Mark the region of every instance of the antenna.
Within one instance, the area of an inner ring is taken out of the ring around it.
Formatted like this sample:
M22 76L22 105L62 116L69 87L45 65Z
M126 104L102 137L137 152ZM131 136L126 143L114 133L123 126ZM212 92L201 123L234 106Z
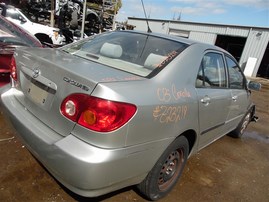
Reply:
M143 0L141 0L141 1L143 8L144 14L145 16L148 29L148 31L146 32L151 33L152 32L149 26L148 20L145 9L144 5Z

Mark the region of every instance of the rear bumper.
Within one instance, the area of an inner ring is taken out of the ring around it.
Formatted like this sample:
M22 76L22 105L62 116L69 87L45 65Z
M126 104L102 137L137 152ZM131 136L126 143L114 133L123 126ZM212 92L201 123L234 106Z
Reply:
M64 137L58 134L41 122L21 105L13 95L17 91L14 89L3 88L0 102L3 106L13 125L18 132L18 134L31 152L52 174L55 178L72 191L80 195L91 197L100 195L128 186L141 182L155 163L162 151L170 141L163 141L124 148L110 149L99 148L84 142L71 134Z

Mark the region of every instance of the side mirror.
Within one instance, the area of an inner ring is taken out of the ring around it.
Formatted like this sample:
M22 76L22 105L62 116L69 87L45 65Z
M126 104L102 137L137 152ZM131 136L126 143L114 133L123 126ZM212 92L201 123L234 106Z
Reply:
M251 90L259 91L261 88L261 84L257 82L253 81L249 81L248 84L248 89Z
M22 16L20 16L18 17L20 21L22 24L26 22L26 18L25 20Z

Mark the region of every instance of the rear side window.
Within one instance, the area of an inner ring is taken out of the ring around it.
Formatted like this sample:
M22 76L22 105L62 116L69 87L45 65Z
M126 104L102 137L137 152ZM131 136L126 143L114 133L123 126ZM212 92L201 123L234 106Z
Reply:
M200 65L200 66L196 81L196 87L200 87L221 88L226 88L227 86L227 79L226 75L224 62L222 54L211 52L213 53L209 53L205 54Z
M62 50L79 57L99 63L134 74L145 77L151 77L155 75L169 63L189 45L165 38L150 35L131 32L118 32L110 32L95 36L88 40L84 40L78 43L62 48Z
M227 56L226 57L227 65L228 69L229 79L229 84L230 88L235 89L241 89L245 88L245 83L243 74L240 68L234 60Z

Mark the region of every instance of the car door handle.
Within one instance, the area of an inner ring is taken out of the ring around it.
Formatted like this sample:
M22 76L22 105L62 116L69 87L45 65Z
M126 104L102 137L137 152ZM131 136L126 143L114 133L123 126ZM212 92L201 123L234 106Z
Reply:
M206 96L200 100L201 102L202 103L206 105L209 105L211 99L207 96Z
M236 102L238 97L236 96L232 96L232 100L235 102Z

